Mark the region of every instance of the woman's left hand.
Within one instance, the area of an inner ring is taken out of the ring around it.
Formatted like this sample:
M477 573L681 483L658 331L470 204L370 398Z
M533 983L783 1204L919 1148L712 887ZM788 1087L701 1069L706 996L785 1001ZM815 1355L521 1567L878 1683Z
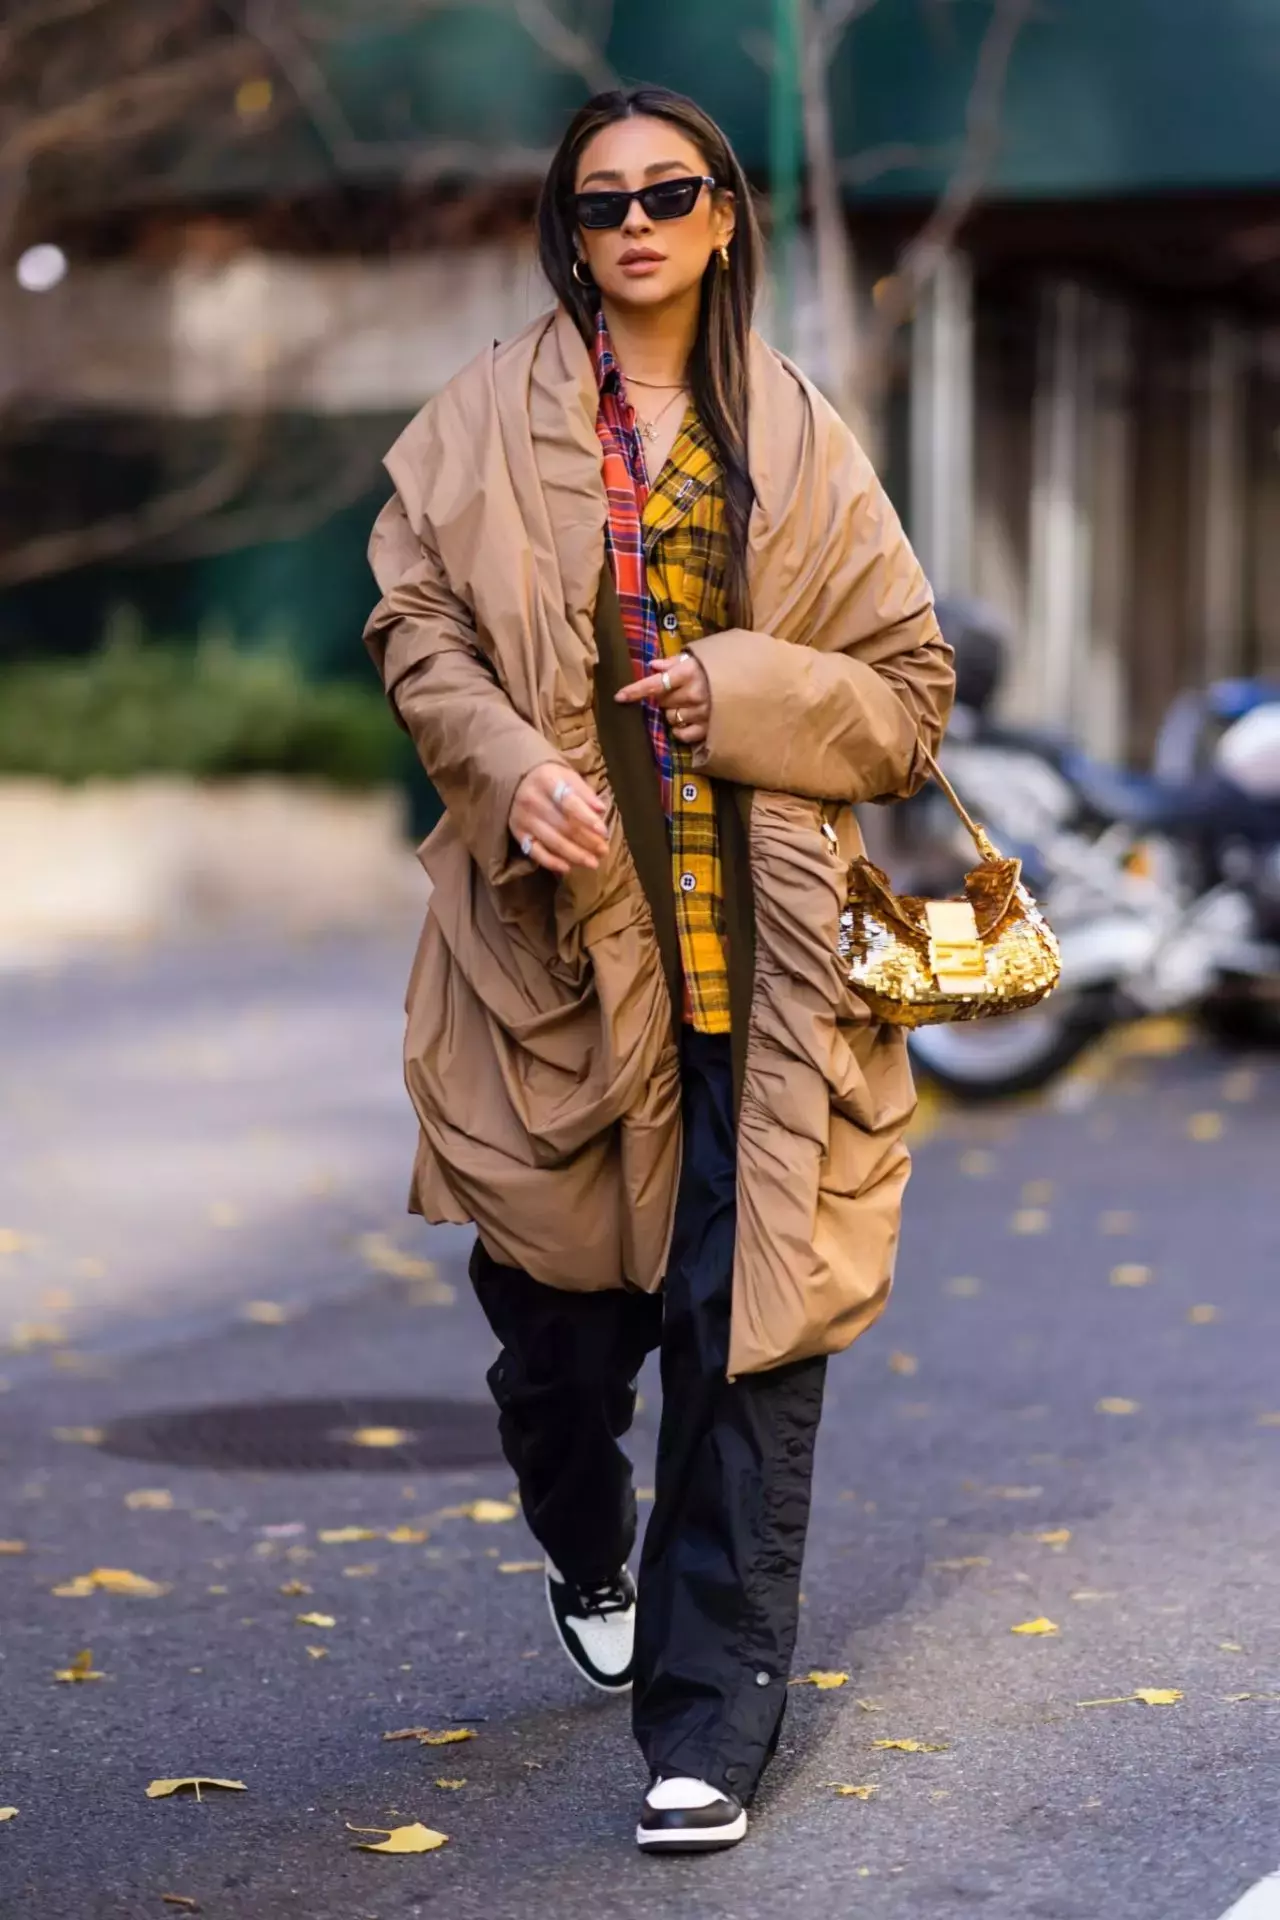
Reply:
M708 733L711 709L711 689L705 669L687 652L667 659L663 668L623 688L615 697L622 705L651 700L664 712L673 737L687 746L704 742Z

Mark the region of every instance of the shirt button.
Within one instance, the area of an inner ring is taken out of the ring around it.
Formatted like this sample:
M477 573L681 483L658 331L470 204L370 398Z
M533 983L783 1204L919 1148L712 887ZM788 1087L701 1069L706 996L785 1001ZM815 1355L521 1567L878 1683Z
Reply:
M763 1670L756 1673L756 1684L761 1687L767 1687L770 1683L771 1679L771 1675Z
M680 888L687 893L696 890L697 884L696 876L692 873L686 871L680 875L679 882Z
M662 627L668 632L677 632L679 625L678 614L669 610L662 618Z
M693 803L698 798L698 789L695 783L687 782L681 788L681 798L687 803Z

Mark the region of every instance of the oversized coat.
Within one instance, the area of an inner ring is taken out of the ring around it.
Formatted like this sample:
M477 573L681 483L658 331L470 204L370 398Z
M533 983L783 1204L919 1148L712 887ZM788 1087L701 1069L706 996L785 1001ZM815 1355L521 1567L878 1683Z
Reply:
M409 1205L432 1221L475 1222L491 1255L561 1289L660 1288L672 1225L681 1149L674 911L657 786L639 709L616 707L610 694L629 672L604 550L605 508L592 360L571 318L560 308L474 359L409 425L386 459L396 493L377 522L369 554L382 595L365 635L385 686L448 810L419 855L434 885L407 995L406 1081L421 1127ZM882 1312L891 1282L909 1155L902 1136L915 1103L902 1032L875 1023L842 980L835 953L847 861L862 850L852 804L909 795L925 776L919 745L938 746L954 684L927 583L869 463L850 432L797 369L753 335L749 363L749 467L755 491L748 565L753 627L708 635L691 647L711 682L710 734L696 757L717 784L725 876L738 1115L738 1214L729 1375L845 1347ZM507 826L514 793L527 772L549 760L573 768L609 800L610 849L598 868L555 878L521 857Z

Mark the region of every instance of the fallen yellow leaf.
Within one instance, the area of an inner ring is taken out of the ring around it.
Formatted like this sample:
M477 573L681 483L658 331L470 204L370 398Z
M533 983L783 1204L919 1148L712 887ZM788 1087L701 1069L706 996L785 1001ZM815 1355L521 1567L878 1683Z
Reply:
M871 1742L876 1749L910 1752L943 1752L948 1750L944 1744L928 1743L913 1739L882 1739Z
M241 1310L241 1317L253 1324L268 1326L278 1326L286 1324L291 1317L290 1310L279 1303L261 1300L246 1303Z
M1044 1491L1043 1486L997 1485L982 1489L987 1496L1015 1500L1027 1500L1040 1497Z
M11 1350L22 1351L45 1345L64 1345L68 1336L63 1328L52 1323L36 1322L19 1322L11 1328L8 1343Z
M297 1579L293 1579L281 1585L278 1592L287 1597L294 1597L310 1595L313 1590L307 1583Z
M310 1657L317 1660L329 1657L329 1649L322 1646L314 1646L308 1645L305 1650Z
M370 1426L355 1429L345 1436L353 1445L373 1449L392 1449L406 1446L412 1442L413 1436L407 1429L385 1426Z
M76 1655L68 1668L56 1671L55 1678L58 1682L75 1683L101 1680L106 1677L104 1673L93 1669L91 1651L86 1648Z
M1011 1231L1016 1234L1025 1236L1036 1235L1046 1232L1049 1226L1049 1214L1042 1208L1023 1208L1014 1213L1010 1223Z
M1218 1310L1215 1306L1207 1304L1201 1304L1190 1307L1186 1318L1191 1325L1202 1325L1214 1323L1219 1317Z
M52 1431L54 1438L61 1442L94 1445L100 1444L104 1437L103 1429L97 1427L73 1427L55 1427Z
M1103 1601L1115 1598L1116 1594L1112 1591L1104 1591L1083 1589L1074 1591L1069 1595L1072 1601L1085 1603Z
M1217 1140L1222 1136L1224 1129L1223 1117L1220 1113L1211 1111L1197 1113L1190 1116L1187 1125L1187 1133L1192 1140L1200 1142L1208 1142Z
M171 1510L174 1505L174 1498L171 1492L165 1489L138 1489L126 1495L124 1503L128 1508L136 1510Z
M362 1526L349 1526L335 1529L321 1529L316 1536L322 1544L347 1544L375 1540L382 1537L377 1530Z
M245 1783L235 1780L205 1776L190 1776L178 1778L153 1780L146 1789L146 1796L150 1799L170 1796L185 1788L192 1787L198 1800L201 1796L201 1789L210 1787L232 1791L247 1791Z
M422 1544L430 1538L428 1530L400 1524L386 1533L384 1537L391 1544Z
M433 1261L412 1255L395 1246L387 1234L370 1232L360 1235L356 1242L356 1250L371 1269L399 1278L430 1282L438 1276Z
M1038 1542L1059 1550L1066 1545L1072 1537L1071 1529L1065 1528L1059 1528L1038 1533L1034 1536Z
M820 1690L831 1690L842 1687L847 1683L849 1677L848 1672L819 1670L811 1670L808 1674L792 1679L790 1685L811 1685Z
M467 1782L466 1778L454 1779L438 1778L435 1782L436 1787L445 1790L458 1790L466 1786Z
M347 1830L358 1833L383 1833L386 1837L380 1842L360 1842L355 1850L362 1850L393 1854L420 1854L435 1850L446 1844L448 1836L417 1822L394 1829L362 1828L349 1825Z
M516 1518L519 1510L516 1504L510 1501L481 1498L465 1504L444 1510L442 1518L468 1518L480 1524L493 1524L506 1522Z
M1134 1700L1150 1706L1175 1704L1183 1698L1182 1691L1174 1689L1159 1689L1144 1688L1135 1690Z
M544 1562L536 1560L500 1562L497 1569L499 1573L508 1575L515 1574L540 1573L544 1571Z
M4 1822L17 1817L19 1812L19 1808L12 1806L0 1807L0 1822Z
M442 1746L461 1743L476 1738L474 1730L462 1728L444 1730L436 1732L424 1727L416 1727L387 1732L382 1736L384 1741L416 1740L419 1744L431 1746Z
M1104 1414L1121 1416L1133 1414L1140 1410L1140 1403L1123 1397L1106 1397L1097 1401L1095 1410Z
M1124 1263L1113 1268L1110 1275L1110 1283L1116 1287L1135 1288L1147 1285L1154 1278L1150 1266L1134 1263Z
M54 1594L63 1597L85 1597L95 1591L142 1597L157 1597L165 1594L170 1590L168 1586L123 1569L98 1568L85 1575L74 1576L71 1580L53 1589Z
M953 1571L964 1570L973 1567L984 1567L990 1565L990 1559L985 1556L966 1556L957 1558L936 1560L932 1564L935 1569Z
M1218 1644L1218 1650L1235 1654L1239 1654L1245 1651L1244 1647L1239 1643L1232 1641L1223 1641Z
M343 1577L356 1578L362 1578L374 1576L378 1569L378 1563L370 1562L347 1566L342 1569Z
M896 1350L890 1353L888 1360L889 1369L898 1375L911 1376L917 1373L919 1364L917 1359L914 1355L901 1351Z
M317 1612L309 1612L296 1615L296 1623L309 1625L324 1629L332 1628L337 1624L334 1616Z
M1059 1634L1060 1630L1057 1624L1042 1616L1014 1626L1009 1630L1016 1634L1030 1636L1047 1636Z
M26 1542L18 1539L0 1539L0 1556L16 1556L28 1552L28 1546Z
M861 1785L855 1785L833 1782L822 1783L832 1788L839 1797L854 1797L864 1801L869 1800L878 1790L877 1784Z

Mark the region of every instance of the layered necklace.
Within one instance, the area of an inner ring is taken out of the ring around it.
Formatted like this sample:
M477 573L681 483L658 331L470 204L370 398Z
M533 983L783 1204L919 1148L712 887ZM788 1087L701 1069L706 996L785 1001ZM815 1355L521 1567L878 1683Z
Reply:
M658 392L669 392L671 397L652 418L645 418L635 409L636 424L645 440L651 444L657 439L661 423L671 409L686 392L684 384L672 387L630 378L627 383L628 387L642 387Z

